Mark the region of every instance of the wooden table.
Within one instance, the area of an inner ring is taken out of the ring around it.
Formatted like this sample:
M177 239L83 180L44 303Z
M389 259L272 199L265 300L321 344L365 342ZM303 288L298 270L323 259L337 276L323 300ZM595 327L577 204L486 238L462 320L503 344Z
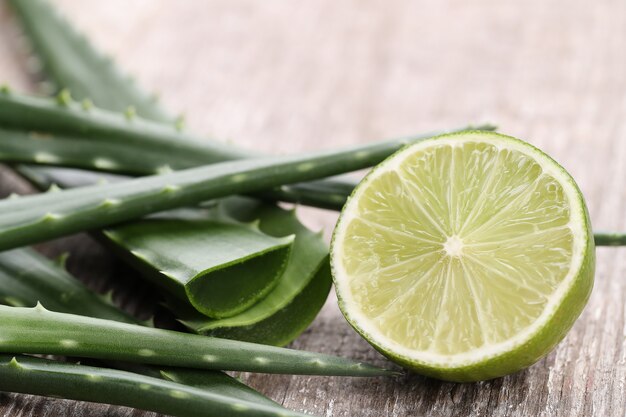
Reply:
M166 108L185 113L191 130L265 151L284 153L343 145L490 120L498 123L502 132L521 137L546 150L573 174L586 196L595 230L626 230L626 2L615 0L578 1L516 0L375 1L371 0L317 1L243 0L180 1L168 0L62 0L58 6L101 47L135 75L143 87L159 91ZM598 261L595 290L585 311L565 340L546 358L526 371L492 381L460 385L410 375L399 380L243 375L243 380L288 407L322 416L620 416L626 415L626 259L626 249L601 248L597 251ZM49 255L68 247L74 252L68 267L97 290L116 288L116 301L143 315L153 307L151 293L141 282L83 235L42 246ZM296 348L324 352L384 363L383 359L345 323L332 296L312 327L292 345ZM118 407L0 393L0 416L146 416L154 414ZM0 2L0 78L25 91L35 87L25 68L32 65L19 47L8 7ZM330 232L337 214L302 208L300 215L310 226ZM2 193L25 187L5 172L2 178Z

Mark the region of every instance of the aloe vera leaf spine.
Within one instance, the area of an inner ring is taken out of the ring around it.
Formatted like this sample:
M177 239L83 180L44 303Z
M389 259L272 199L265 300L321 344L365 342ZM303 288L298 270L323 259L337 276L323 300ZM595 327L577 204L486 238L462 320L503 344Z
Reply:
M0 352L11 353L48 354L108 360L115 360L166 366L186 367L198 369L244 371L254 372L321 375L369 376L391 375L391 371L347 359L314 353L231 340L183 333L81 316L48 311L39 304L33 308L0 306Z
M307 415L301 413L264 404L260 404L215 393L171 381L123 371L51 361L34 357L0 355L0 390L25 393L128 406L181 417L264 416L270 417L287 416L302 417Z
M362 151L354 153L354 149L322 152L306 155L256 159L226 162L159 175L140 178L116 184L101 185L24 197L0 202L0 251L26 245L80 231L98 228L144 216L153 213L175 208L194 205L206 200L267 189L284 184L306 181L339 174L368 167L376 164L411 141L404 139L372 145L366 145Z

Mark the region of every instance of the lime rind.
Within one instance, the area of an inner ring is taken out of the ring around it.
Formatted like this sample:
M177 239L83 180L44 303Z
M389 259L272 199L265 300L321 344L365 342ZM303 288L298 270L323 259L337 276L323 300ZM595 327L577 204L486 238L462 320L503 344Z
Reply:
M331 264L340 307L349 323L379 351L407 367L435 377L460 381L492 378L519 370L533 363L548 352L562 339L582 310L589 296L593 284L594 260L594 249L588 213L581 193L571 176L551 158L533 146L514 138L500 134L483 132L464 132L456 134L443 135L403 148L370 172L354 191L345 206L334 233L331 248ZM565 192L570 210L570 221L568 225L572 229L573 243L571 260L567 274L552 293L540 316L530 325L507 340L465 352L453 354L443 354L430 350L411 349L384 336L362 312L349 289L343 264L343 244L338 244L354 218L353 212L368 186L383 174L399 170L402 162L416 152L435 146L457 146L468 142L487 143L503 149L513 150L528 156L538 163L546 174L557 180Z

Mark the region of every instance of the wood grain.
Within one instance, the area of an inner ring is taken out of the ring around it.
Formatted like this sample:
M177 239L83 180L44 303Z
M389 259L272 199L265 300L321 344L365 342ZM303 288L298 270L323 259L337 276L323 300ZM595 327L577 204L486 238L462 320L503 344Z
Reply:
M185 2L170 0L62 0L58 5L103 49L109 52L148 89L159 91L167 108L186 112L189 129L267 151L282 153L335 146L462 125L471 121L495 120L502 131L528 140L547 151L573 174L585 194L596 230L625 230L626 226L626 2L615 0L542 0L406 1L344 0L290 1L220 0ZM526 371L492 381L473 384L449 384L413 375L397 380L243 375L247 382L288 407L325 416L626 416L626 259L626 249L599 249L596 285L588 307L565 340L548 357ZM152 308L150 291L86 237L73 237L41 247L51 255L69 247L74 253L69 268L96 289L116 288L116 299L131 311L145 313ZM294 347L381 362L385 360L346 325L332 297L312 327L294 343ZM0 416L153 416L138 410L11 394L0 394ZM25 75L28 57L20 47L7 5L0 3L0 78L24 90L34 89L33 78ZM300 215L310 226L330 231L337 215L303 208ZM24 186L3 172L2 192Z

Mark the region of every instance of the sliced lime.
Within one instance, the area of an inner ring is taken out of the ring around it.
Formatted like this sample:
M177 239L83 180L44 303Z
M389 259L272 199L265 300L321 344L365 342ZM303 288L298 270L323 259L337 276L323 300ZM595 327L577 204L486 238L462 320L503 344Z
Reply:
M570 175L551 158L525 142L495 133L467 132L437 137L406 147L375 168L358 186L344 208L335 230L331 249L333 276L342 312L354 328L383 354L411 369L437 378L461 381L487 379L517 371L533 363L546 354L563 338L583 309L593 285L594 249L589 219L582 195Z

